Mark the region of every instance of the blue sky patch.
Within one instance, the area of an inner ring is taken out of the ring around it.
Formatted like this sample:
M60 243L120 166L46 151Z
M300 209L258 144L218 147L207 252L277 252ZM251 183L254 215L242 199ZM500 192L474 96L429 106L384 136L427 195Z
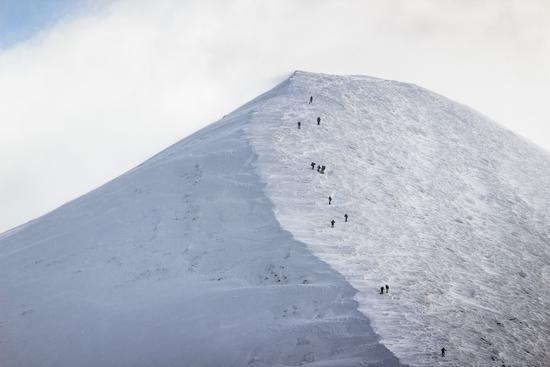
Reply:
M0 49L4 48L8 48L24 40L31 38L39 32L48 28L64 17L74 15L76 10L80 8L87 0L0 0Z

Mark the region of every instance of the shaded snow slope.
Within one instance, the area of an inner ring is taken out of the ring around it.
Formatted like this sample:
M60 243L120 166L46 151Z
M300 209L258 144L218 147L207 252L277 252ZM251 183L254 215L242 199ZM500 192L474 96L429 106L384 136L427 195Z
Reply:
M358 76L343 77L296 72L290 79L285 90L264 103L253 115L253 122L245 129L258 156L257 167L282 227L343 275L359 291L356 298L382 338L382 342L404 362L419 366L550 366L550 222L550 161L547 154L468 108L413 85ZM308 167L311 161L327 166L326 174L322 175ZM390 294L379 295L379 286L389 284ZM448 349L445 359L438 356L441 346ZM344 213L349 214L349 223L342 222ZM309 95L314 95L314 104L308 104ZM328 222L337 220L333 229ZM334 199L328 206L328 195ZM320 116L321 126L314 121Z
M279 225L254 168L255 156L242 131L253 113L271 98L286 90L287 82L231 114L221 121L171 147L140 166L96 190L40 218L0 236L0 367L65 366L157 366L275 366L300 365L323 366L397 366L397 360L378 340L365 316L359 312L353 298L355 291L344 278L314 256Z

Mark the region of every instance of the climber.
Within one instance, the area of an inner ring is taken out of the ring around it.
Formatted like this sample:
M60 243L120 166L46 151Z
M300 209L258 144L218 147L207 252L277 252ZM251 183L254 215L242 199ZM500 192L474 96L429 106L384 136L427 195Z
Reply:
M317 117L317 125L320 125L321 119L320 117Z
M309 103L310 105L313 101L313 96L310 96Z
M344 215L345 221L346 223L348 220L348 215L346 214Z
M320 172L321 170L321 166L319 165L317 165L317 172Z
M389 293L389 285L386 284L385 286L386 292L387 293Z
M380 287L380 294L384 294L384 287L382 287L384 286Z
M297 123L298 129L302 128L301 127L301 123L299 120Z
M331 205L332 198L330 195L328 198L328 204Z
M313 162L310 163L312 164L310 164L313 171L315 169L315 165L317 165Z
M335 220L331 220L331 228L334 228Z
M442 348L441 349L441 356L444 357L445 357L446 348L444 347Z
M325 167L324 164L321 168L321 169L320 173L324 174L325 172Z

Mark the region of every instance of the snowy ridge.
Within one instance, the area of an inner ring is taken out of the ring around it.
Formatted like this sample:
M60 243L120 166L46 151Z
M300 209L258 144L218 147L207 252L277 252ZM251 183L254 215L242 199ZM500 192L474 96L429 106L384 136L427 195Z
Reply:
M268 101L254 113L252 124L246 126L246 132L258 157L257 169L266 184L265 189L273 203L276 216L283 227L346 278L359 291L356 298L386 345L404 362L419 366L550 366L550 248L548 210L550 206L550 160L547 154L466 107L413 85L359 76L345 77L295 72L286 90ZM327 166L327 173L322 175L309 168L310 161ZM390 284L390 294L379 295L378 288ZM438 356L441 346L448 350L445 359ZM343 223L344 213L349 214L350 222ZM336 219L335 228L330 228L330 219ZM315 96L313 104L308 104L309 95ZM320 127L314 122L318 116L322 119ZM327 200L329 194L334 200L329 207Z
M398 360L383 346L353 299L355 291L343 277L313 255L280 226L273 214L273 208L254 169L256 158L243 132L253 112L287 89L287 81L212 125L172 146L124 175L36 220L0 235L0 367L50 366L55 367L92 366L112 367L167 366L399 366Z
M296 72L286 81L213 124L169 148L124 175L42 217L0 235L0 367L8 366L293 366L400 366L400 361L417 366L550 366L550 251L549 247L550 161L548 155L470 109L413 85L360 76L336 76ZM308 167L312 161L327 167L325 175ZM379 295L379 286L390 284L389 294ZM437 354L443 345L449 351L444 359Z

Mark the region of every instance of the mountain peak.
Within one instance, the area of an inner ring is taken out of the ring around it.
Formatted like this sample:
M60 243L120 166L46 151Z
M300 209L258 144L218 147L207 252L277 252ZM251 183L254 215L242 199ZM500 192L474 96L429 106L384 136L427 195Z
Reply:
M341 365L484 365L497 362L508 365L532 365L548 360L548 295L540 290L548 289L548 207L550 203L550 161L544 153L468 108L414 85L361 76L342 76L295 71L285 82L107 184L30 223L0 237L0 323L3 331L0 352L1 365L109 366L188 365ZM438 356L442 347L448 351L445 359Z

